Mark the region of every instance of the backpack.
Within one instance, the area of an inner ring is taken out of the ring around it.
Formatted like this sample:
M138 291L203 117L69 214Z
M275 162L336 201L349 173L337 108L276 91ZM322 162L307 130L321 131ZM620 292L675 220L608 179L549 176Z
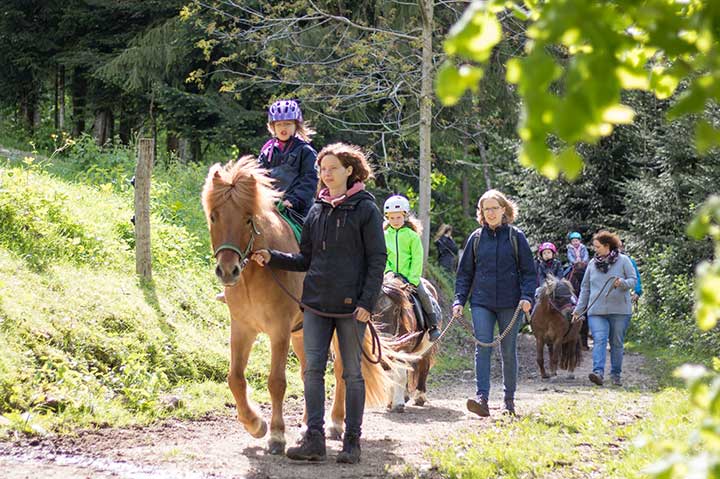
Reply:
M511 245L513 250L513 254L517 271L519 272L519 260L517 232L517 228L512 225L508 225L509 229L509 237ZM476 264L477 258L477 250L479 242L483 227L477 229L472 233L477 233L476 237L474 238L472 247L474 264Z

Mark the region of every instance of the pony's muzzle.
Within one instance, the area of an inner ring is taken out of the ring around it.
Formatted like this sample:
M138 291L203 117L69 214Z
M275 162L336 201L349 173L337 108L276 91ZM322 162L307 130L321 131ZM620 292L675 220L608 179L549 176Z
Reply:
M224 257L224 252L218 253L218 261L215 269L215 273L219 280L226 286L232 286L237 283L244 268L243 264L237 261L236 256L232 252L228 252L232 260L228 261Z

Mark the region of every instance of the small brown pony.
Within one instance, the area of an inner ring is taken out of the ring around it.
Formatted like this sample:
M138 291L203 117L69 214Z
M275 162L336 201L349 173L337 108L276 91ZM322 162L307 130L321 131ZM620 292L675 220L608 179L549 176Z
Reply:
M401 368L396 368L391 387L393 391L388 395L390 400L387 407L393 412L403 412L408 394L413 394L414 404L422 406L426 403L427 379L430 370L434 363L438 348L438 344L432 345L428 339L428 335L418 328L417 320L410 300L411 286L389 272L384 279L382 290L375 309L381 312L375 320L379 324L378 328L382 333L391 337L398 344L396 348L405 353L414 354L425 352L418 360L413 362L411 371ZM422 279L427 290L437 301L438 297L437 291L431 283ZM443 327L439 322L438 327Z
M581 322L572 323L570 316L573 305L573 288L569 281L549 276L541 288L537 305L531 317L531 327L536 340L537 363L543 380L556 375L558 368L569 371L569 377L574 379L574 369L581 363L582 353L579 334ZM546 373L544 365L544 345L548 345L550 360L550 375Z
M217 163L210 168L202 193L202 202L209 228L212 246L216 260L215 273L225 287L225 299L231 315L230 338L231 355L228 382L236 402L238 419L253 437L262 438L267 432L267 424L248 399L245 371L254 341L259 333L265 333L270 337L271 363L268 384L271 400L270 435L268 449L271 454L283 454L285 445L285 427L282 410L286 386L286 366L290 343L299 359L302 373L305 366L303 344L302 314L296 303L274 282L270 268L263 268L248 260L252 251L264 248L292 252L300 251L290 226L276 212L275 205L281 194L272 188L272 181L252 156L246 156L224 167ZM368 406L386 405L390 379L380 364L373 364L363 357L362 371L366 386L366 402ZM332 411L333 432L342 434L344 415L344 387L336 387ZM301 296L304 273L276 271L277 278L296 298ZM334 372L337 385L342 385L342 364L335 340ZM382 353L391 372L396 365L391 355ZM372 350L369 330L364 337L364 350Z

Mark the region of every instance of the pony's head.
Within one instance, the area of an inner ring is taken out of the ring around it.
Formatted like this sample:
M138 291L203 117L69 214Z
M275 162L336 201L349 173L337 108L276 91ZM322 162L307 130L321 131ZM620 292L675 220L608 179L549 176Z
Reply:
M540 290L539 299L538 298L539 303L546 303L551 302L557 309L563 309L569 305L573 300L574 292L572 284L568 280L555 278L554 276L548 276L545 280Z
M256 223L257 217L272 210L281 194L272 188L272 181L265 170L259 167L253 156L244 156L234 163L229 163L223 167L219 163L211 166L202 192L202 203L210 231L211 243L216 260L216 275L225 286L236 285L254 247L254 242L259 233Z

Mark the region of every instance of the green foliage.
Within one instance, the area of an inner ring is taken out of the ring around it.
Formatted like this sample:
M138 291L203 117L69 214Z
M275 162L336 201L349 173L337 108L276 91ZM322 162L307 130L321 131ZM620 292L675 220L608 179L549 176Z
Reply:
M493 427L460 432L445 447L431 450L428 455L444 477L459 478L492 477L586 477L594 475L624 479L641 476L641 469L663 453L665 442L677 439L688 429L689 419L688 407L679 391L668 390L658 395L648 410L647 399L635 393L606 390L578 391L575 398L555 397L543 402L536 411L517 420L495 422ZM652 437L652 443L630 442L637 435Z
M621 5L611 0L590 2L579 0L516 3L495 0L486 2L474 1L450 32L445 42L445 51L452 60L462 63L459 67L447 61L438 78L436 91L441 100L448 105L456 103L466 88L475 89L467 78L483 75L475 65L487 62L493 49L502 39L501 25L496 16L507 9L527 22L525 56L506 60L507 81L516 85L522 100L523 115L517 130L523 143L518 156L522 165L531 166L549 178L556 178L561 172L569 179L575 179L582 169L582 161L574 149L581 143L594 143L613 132L614 126L632 123L636 112L620 101L623 90L647 90L661 99L669 98L683 79L688 79L688 86L668 115L672 119L691 113L702 113L707 105L720 99L720 71L716 68L720 57L717 34L720 29L720 8L717 3L694 0L679 3L662 0L625 2ZM700 122L697 128L698 147L704 153L717 144L718 130L710 122ZM512 28L506 35L518 35Z
M227 309L213 299L218 289L212 273L206 226L198 195L206 172L204 167L181 168L174 164L156 166L154 171L151 221L153 249L154 284L140 284L134 273L131 217L133 192L127 181L133 170L133 151L117 148L100 150L87 137L53 160L5 160L0 165L0 340L4 346L0 361L0 415L0 436L19 430L36 434L51 430L60 432L94 425L142 423L170 415L194 416L232 401L227 385ZM269 343L263 339L256 344L248 369L255 400L267 400L266 383L269 370ZM298 373L290 372L288 394L297 396L302 389ZM166 397L178 397L180 405L174 406ZM297 362L291 362L290 370L297 371Z
M685 365L676 371L677 376L685 379L689 392L692 405L699 416L695 430L688 436L688 440L674 442L671 446L672 453L654 464L646 471L654 477L663 478L685 477L691 476L711 479L720 477L720 359L716 358L713 361L713 372L702 366ZM720 313L718 294L720 283L720 207L720 198L712 196L700 207L688 228L688 233L698 240L707 236L713 240L715 247L715 260L701 263L697 269L696 307L695 312L698 325L704 332L716 327Z

